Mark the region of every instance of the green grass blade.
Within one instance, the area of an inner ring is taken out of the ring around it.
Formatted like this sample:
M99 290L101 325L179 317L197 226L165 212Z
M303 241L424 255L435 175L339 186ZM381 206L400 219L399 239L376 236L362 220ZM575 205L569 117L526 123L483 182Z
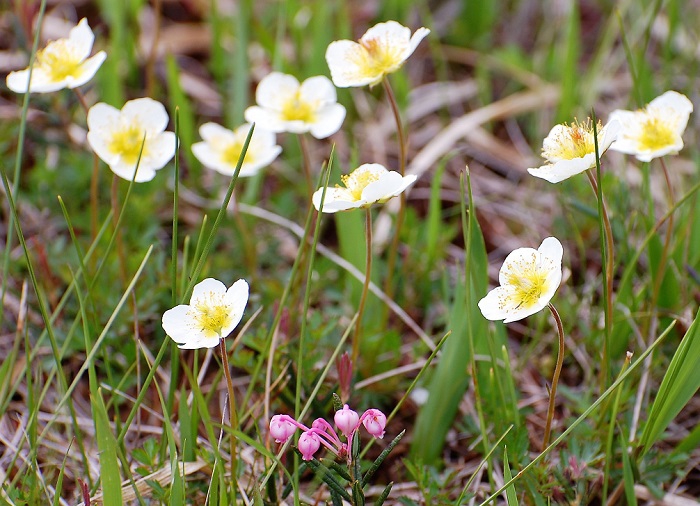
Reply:
M700 310L681 342L668 367L650 411L648 419L638 445L639 457L643 456L655 442L659 440L663 432L700 387L700 336Z
M96 396L90 395L94 419L99 452L100 470L100 479L102 486L103 502L104 506L123 506L120 471L118 461L116 440L110 426L108 416L101 393L99 388Z
M518 501L514 483L512 483L505 489L506 495L506 499L508 506L518 506L519 502ZM504 450L503 464L504 468L503 471L505 481L512 481L512 474L509 463L508 459L507 450L507 446Z

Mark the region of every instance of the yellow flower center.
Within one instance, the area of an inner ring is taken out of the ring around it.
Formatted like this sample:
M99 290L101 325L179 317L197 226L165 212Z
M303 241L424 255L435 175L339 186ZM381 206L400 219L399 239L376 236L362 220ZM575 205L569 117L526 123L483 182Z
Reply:
M387 44L383 44L380 39L364 39L359 42L366 51L367 57L363 59L361 66L366 75L383 75L392 72L398 68L402 62L401 55L401 48Z
M222 329L230 325L232 318L231 308L225 301L225 293L220 293L210 292L205 295L200 297L190 310L189 315L195 322L195 328L208 334L218 334L221 338Z
M583 124L576 121L570 125L565 125L556 138L554 144L542 148L542 157L551 162L555 162L561 160L570 160L583 157L588 154L595 153L595 147L592 122L588 118ZM599 144L601 140L600 134L603 127L601 122L597 123L597 131L599 135Z
M222 151L221 156L221 160L225 163L235 166L237 164L243 148L243 143L236 141L230 144ZM248 149L244 158L244 162L250 162L251 147L250 144Z
M38 51L37 56L37 66L49 76L52 81L61 81L69 77L77 77L82 61L80 57L76 54L76 48L65 40L61 39L50 43L42 50Z
M281 112L282 114L282 118L286 121L301 121L307 123L313 123L315 120L315 115L316 105L301 98L299 90L284 104Z
M361 200L363 191L369 184L378 180L380 175L367 170L355 170L350 174L341 176L341 180L355 201Z
M537 255L533 253L530 261L519 261L515 266L514 272L509 272L506 277L507 284L514 288L514 292L509 299L516 304L517 308L523 307L528 308L537 303L543 294L547 292L549 287L548 280L548 271L539 266L537 260ZM501 304L501 309L505 308L505 300Z
M145 131L136 124L132 123L112 132L112 136L108 144L108 148L113 154L118 155L127 163L134 164L138 161L143 143L143 152L142 157L147 155L147 145L144 141Z
M640 135L637 139L639 151L654 151L675 144L675 131L669 121L664 122L659 117L649 116L642 122Z

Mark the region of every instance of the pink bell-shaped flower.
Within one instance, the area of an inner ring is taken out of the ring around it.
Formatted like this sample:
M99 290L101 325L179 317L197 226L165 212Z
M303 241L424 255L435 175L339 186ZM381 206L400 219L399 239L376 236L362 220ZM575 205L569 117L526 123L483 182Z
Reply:
M359 421L359 417L358 413L351 409L350 409L348 404L345 404L342 409L337 411L334 416L334 420L337 427L343 434L347 438L349 439L353 432L357 429Z
M298 441L298 448L302 455L302 459L306 461L312 460L314 454L320 447L321 442L317 434L311 431L308 431L301 434Z
M377 438L383 438L386 425L386 416L381 411L372 408L367 410L362 416L362 422L366 430L372 435Z
M287 415L278 415L280 414L272 416L270 423L270 435L275 438L275 442L280 443L286 442L296 430L296 426L290 421L290 417Z

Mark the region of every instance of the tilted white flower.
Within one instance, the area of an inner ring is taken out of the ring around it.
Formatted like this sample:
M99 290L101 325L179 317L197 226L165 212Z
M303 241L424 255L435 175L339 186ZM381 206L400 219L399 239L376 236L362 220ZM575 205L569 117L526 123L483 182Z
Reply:
M333 41L328 47L326 53L326 60L330 70L333 83L339 88L363 86L368 85L372 86L377 84L388 74L394 72L400 68L405 60L413 53L423 38L429 34L430 30L424 27L420 28L412 35L410 29L395 21L389 21L375 25L371 28L356 42L348 40Z
M337 103L337 96L335 88L329 79L324 76L311 77L300 84L294 76L277 72L273 72L261 80L256 91L256 101L258 105L249 107L245 112L245 120L275 133L286 132L298 134L308 132L317 139L323 139L338 131L344 120L346 111L343 105Z
M165 132L169 118L164 106L159 102L149 98L142 98L126 102L121 111L105 103L94 104L88 112L87 119L88 130L87 139L91 147L116 175L130 181L141 182L150 181L155 177L156 171L162 168L175 155L176 139L174 132ZM134 179L134 173L137 169L138 162L138 170ZM143 151L139 159L143 143Z
M506 323L516 321L536 313L547 306L560 284L562 276L562 264L563 248L560 242L554 237L548 237L542 243L538 249L528 248L520 248L513 251L507 256L499 273L500 286L492 290L483 298L479 301L478 305L484 317L490 320L502 320Z
M192 151L198 160L204 165L222 174L229 176L233 175L251 126L250 124L245 124L239 127L234 131L229 130L215 123L206 123L199 128L200 135L204 141L192 144ZM275 160L283 149L275 143L275 133L256 127L253 133L239 173L239 177L248 177L257 174L260 170Z
M207 278L194 287L189 305L179 305L165 312L162 317L162 325L166 333L183 349L213 348L219 344L220 339L226 338L240 322L248 300L249 292L249 286L244 279L237 280L228 290L222 282L212 278Z
M621 131L611 149L623 153L633 155L640 161L648 162L655 158L670 154L677 154L684 146L682 135L687 125L690 114L693 110L693 104L686 96L674 91L668 91L653 100L643 109L635 111L617 110L612 112L609 119L618 121L621 125Z
M42 93L51 92L66 88L72 89L87 83L95 74L106 58L106 54L103 50L89 58L94 40L94 35L84 17L77 25L71 29L68 37L49 42L45 48L37 52L30 83L29 68L9 73L6 79L8 88L17 93L37 92Z
M528 168L528 172L533 176L544 179L552 183L557 183L596 166L595 147L592 122L588 119L585 123L575 122L571 124L559 124L553 127L543 142L542 157L546 159L548 163L538 168ZM603 155L615 140L620 129L619 122L610 120L608 124L604 126L598 121L597 128L599 156Z
M331 213L358 208L368 207L375 203L382 203L400 194L418 178L414 175L401 176L397 171L389 171L383 166L379 164L363 164L348 175L340 176L345 187L336 186L326 188L322 212ZM316 209L320 210L323 187L313 194L312 201Z

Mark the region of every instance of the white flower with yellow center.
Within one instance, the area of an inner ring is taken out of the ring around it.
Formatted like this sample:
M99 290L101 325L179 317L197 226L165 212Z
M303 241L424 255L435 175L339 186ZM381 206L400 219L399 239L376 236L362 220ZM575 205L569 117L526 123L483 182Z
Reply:
M66 88L72 89L87 83L95 74L106 58L106 53L101 51L89 58L94 40L94 35L84 17L78 24L70 30L69 37L49 42L45 48L37 52L30 83L29 68L23 70L12 72L7 76L6 81L8 88L17 93L36 92L40 93L51 92Z
M256 91L256 101L258 105L249 107L245 112L245 120L274 133L287 132L299 134L309 132L317 139L323 139L338 131L344 120L346 111L342 105L337 103L337 96L335 88L329 79L324 76L312 77L301 83L293 76L277 72L273 72L261 80Z
M610 116L611 120L616 120L623 126L616 142L610 149L623 153L633 155L640 161L648 162L655 158L670 154L677 154L684 146L682 135L687 125L690 114L693 110L693 104L686 96L674 91L668 91L650 102L644 109L635 111L615 110Z
M165 312L162 317L162 325L165 331L178 345L182 349L212 348L218 345L220 340L226 338L240 322L248 300L249 292L249 286L244 279L237 280L228 290L222 282L212 278L207 278L194 287L189 305L179 305Z
M546 159L548 163L538 168L528 168L528 172L532 175L546 180L552 183L557 183L596 166L595 146L592 121L588 120L582 123L576 121L571 124L559 124L553 127L543 142L542 157ZM620 129L620 124L616 121L611 121L605 126L598 122L597 127L599 155L604 154L616 138Z
M364 86L368 85L373 86L381 82L384 76L399 69L407 58L413 53L423 38L429 34L430 30L424 27L420 28L412 35L410 29L395 21L389 21L375 25L371 28L356 42L348 40L333 41L328 47L326 53L326 60L330 70L333 83L339 88Z
M322 212L331 213L358 208L366 208L375 203L382 203L402 193L409 186L416 181L416 175L401 176L397 171L389 171L383 166L379 164L363 164L350 174L341 176L342 181L345 187L336 186L326 188ZM320 210L323 187L313 194L312 201L316 209Z
M150 181L155 177L156 171L162 168L175 155L176 139L174 132L165 132L169 118L164 106L160 103L147 97L129 101L119 110L104 103L98 103L91 107L87 116L88 133L87 140L93 150L110 168L118 176L130 181L141 182Z
M234 131L229 130L215 123L207 123L198 128L203 141L192 145L192 151L198 160L205 166L230 177L234 174L238 160L242 152L251 124L245 124L239 127ZM275 143L275 134L269 131L255 127L239 173L239 177L248 177L257 174L260 170L275 160L283 149Z
M554 237L548 237L542 243L538 249L528 248L520 248L513 251L507 256L499 273L500 286L490 291L478 304L483 316L489 320L502 320L506 323L520 320L537 312L547 306L560 284L562 276L562 264L563 248L560 242Z

